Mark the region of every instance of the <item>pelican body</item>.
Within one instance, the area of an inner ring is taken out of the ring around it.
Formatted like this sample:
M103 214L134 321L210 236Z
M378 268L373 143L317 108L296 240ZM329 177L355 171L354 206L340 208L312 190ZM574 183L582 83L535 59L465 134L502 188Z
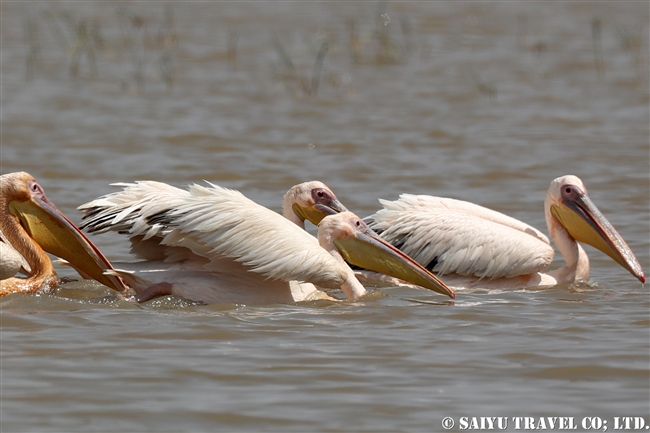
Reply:
M112 274L119 275L135 290L139 302L169 293L208 303L223 303L261 304L294 302L326 297L318 288L342 290L348 300L360 299L366 292L343 259L348 259L454 298L453 291L427 270L371 232L359 217L346 211L329 188L319 182L304 183L293 188L284 196L283 216L253 202L239 192L208 183L207 187L194 184L183 190L160 182L143 181L117 185L125 187L122 191L106 195L79 207L84 212L82 228L90 233L114 231L127 235L131 242L131 252L144 261L132 263L116 263ZM305 218L319 225L318 240L304 230Z
M422 195L402 194L397 201L379 200L384 208L364 220L387 241L439 276L444 276L445 282L454 288L517 288L563 284L589 279L589 259L579 242L587 243L608 255L643 283L645 277L640 265L628 245L592 202L583 183L578 177L569 175L557 178L550 185L545 200L545 216L550 235L566 262L565 266L548 272L555 251L546 236L538 230L522 222L495 211L465 201Z
M21 272L29 272L30 267L20 253L17 252L9 242L0 230L0 281L10 278Z
M0 230L5 238L0 243L0 269L4 269L0 286L0 296L21 292L26 293L54 289L60 281L48 256L46 251L67 261L85 277L92 278L114 289L121 291L126 289L122 281L114 276L108 276L103 273L112 269L110 264L102 254L71 221L66 218L46 196L43 189L32 176L24 172L17 172L0 176ZM22 268L28 274L26 278L13 277Z

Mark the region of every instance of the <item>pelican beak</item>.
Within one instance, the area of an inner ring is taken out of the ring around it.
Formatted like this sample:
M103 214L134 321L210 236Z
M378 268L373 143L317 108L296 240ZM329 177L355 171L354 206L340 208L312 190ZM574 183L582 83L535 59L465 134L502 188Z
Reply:
M46 197L42 189L35 181L31 180L29 184L30 199L25 201L12 200L9 205L9 211L20 223L33 240L49 253L66 260L83 276L92 278L107 286L119 291L123 291L127 289L121 279L113 276L104 275L105 270L114 269L96 246Z
M551 213L566 229L575 240L588 244L602 251L622 266L643 283L645 282L645 277L640 264L627 244L606 218L601 213L586 194L582 194L575 197L563 199L559 205L551 205Z
M352 236L344 238L335 239L334 244L348 263L366 269L392 276L427 289L455 298L455 293L434 275L408 256L382 239L371 230L358 231Z
M330 199L307 207L303 207L296 203L293 204L293 209L296 215L303 220L308 220L313 224L317 226L321 221L326 216L349 211L338 199Z

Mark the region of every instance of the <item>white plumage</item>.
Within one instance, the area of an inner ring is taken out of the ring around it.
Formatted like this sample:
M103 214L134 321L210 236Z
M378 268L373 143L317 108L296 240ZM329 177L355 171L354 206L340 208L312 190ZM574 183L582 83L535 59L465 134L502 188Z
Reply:
M22 270L29 272L30 268L28 264L19 252L14 249L1 231L0 232L0 280L4 280L12 277Z
M298 301L320 297L315 286L326 288L341 288L350 301L358 298L366 292L334 245L335 241L367 228L359 218L347 212L325 217L319 226L320 243L299 226L302 222L294 211L296 203L302 203L296 212L306 215L315 201L336 199L332 192L324 194L321 183L309 183L309 188L302 188L301 198L290 192L285 196L284 217L255 203L239 192L208 183L207 187L194 184L183 190L155 181L117 184L125 190L107 195L79 207L85 212L82 228L94 234L112 230L128 235L132 244L132 252L151 263L114 264L116 268L131 271L120 274L138 293L149 291L142 298L170 293L205 302L229 302L253 304ZM151 285L164 284L151 289Z
M218 284L221 291L237 293L250 286L261 286L270 292L276 288L264 279L307 282L330 288L339 288L346 279L346 270L320 246L314 237L271 210L258 205L239 192L211 184L209 188L195 184L184 190L160 182L144 181L135 183L119 183L125 190L102 197L78 208L85 211L82 228L92 233L100 233L109 229L127 233L133 244L132 252L143 258L161 260L155 265L147 264L158 271L155 275L151 270L137 275L148 275L148 283L175 282L185 296L202 291L202 280L210 287ZM130 264L116 263L118 269L142 270L143 263ZM209 301L213 298L195 295L191 299ZM145 289L143 281L135 289ZM229 295L223 298L232 299L237 297Z
M371 225L382 237L401 249L417 261L442 275L451 273L482 278L511 277L543 270L550 264L554 252L547 238L539 231L517 220L486 208L470 203L452 199L420 195L401 194L398 201L379 200L384 208L371 217L375 221ZM507 243L507 248L502 247Z
M495 211L465 201L421 195L402 194L397 201L379 200L384 207L365 221L386 240L432 271L444 277L446 283L453 287L487 287L510 288L560 284L588 278L589 264L585 252L569 233L574 227L564 227L553 214L558 209L570 209L576 216L569 218L571 225L580 220L582 225L591 228L591 232L580 240L589 243L593 238L601 245L594 245L613 257L643 282L644 277L640 266L623 240L592 204L580 179L574 176L564 176L554 180L548 192L545 204L549 232L566 260L568 266L543 274L552 262L554 251L546 236L531 226ZM580 233L587 229L578 227Z

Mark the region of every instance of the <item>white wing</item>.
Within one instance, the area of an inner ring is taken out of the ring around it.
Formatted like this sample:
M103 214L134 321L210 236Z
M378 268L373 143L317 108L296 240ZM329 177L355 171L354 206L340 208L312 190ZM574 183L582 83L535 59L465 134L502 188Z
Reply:
M552 260L554 252L546 236L534 228L515 219L475 204L452 199L418 195L402 194L398 201L379 200L384 207L366 220L373 229L389 242L429 269L442 275L451 273L490 279L504 277L508 278L542 271L548 267Z
M162 262L137 262L135 263L115 263L116 269L108 272L113 275L119 276L137 293L141 293L153 285L164 282L169 285L170 294L206 303L230 303L252 305L283 304L318 299L332 299L311 284L292 281L264 280L260 274L245 271L241 266L230 269L227 273L183 269L179 269Z
M204 268L209 271L227 272L228 263L235 259L250 270L269 278L287 281L294 280L313 283L322 287L339 288L347 277L346 270L332 256L319 246L316 239L278 214L257 204L238 192L211 184L207 187L192 184L186 191L162 183L146 181L132 184L117 184L126 188L122 191L107 195L78 208L84 211L83 228L90 232L103 232L113 230L126 234L132 239L133 252L148 260L155 259L197 261L202 258Z

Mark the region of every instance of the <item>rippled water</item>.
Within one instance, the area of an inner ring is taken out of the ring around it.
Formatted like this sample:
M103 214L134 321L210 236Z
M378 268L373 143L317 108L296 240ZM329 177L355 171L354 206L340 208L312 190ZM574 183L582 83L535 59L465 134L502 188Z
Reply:
M295 183L316 178L327 183L347 207L364 217L378 208L377 197L395 199L402 192L450 196L486 205L544 229L542 200L552 178L570 173L582 177L594 202L629 243L647 273L649 268L649 189L648 4L640 2L485 3L457 2L344 3L308 2L220 3L1 3L2 43L1 173L23 170L35 175L57 206L78 223L77 206L115 189L109 183L150 179L181 185L206 180L239 190L260 203L279 210L282 194ZM603 254L587 246L592 261L591 283L542 290L461 292L453 303L434 293L408 289L385 289L364 303L272 306L198 305L178 299L160 299L140 306L112 298L109 290L90 282L67 282L53 295L11 296L0 299L1 340L0 431L440 431L443 417L477 416L571 416L579 426L584 416L601 417L612 430L615 417L640 416L650 423L650 322L648 289ZM113 234L93 238L110 260L129 259L127 241ZM324 43L328 43L319 78L313 79L314 66Z

